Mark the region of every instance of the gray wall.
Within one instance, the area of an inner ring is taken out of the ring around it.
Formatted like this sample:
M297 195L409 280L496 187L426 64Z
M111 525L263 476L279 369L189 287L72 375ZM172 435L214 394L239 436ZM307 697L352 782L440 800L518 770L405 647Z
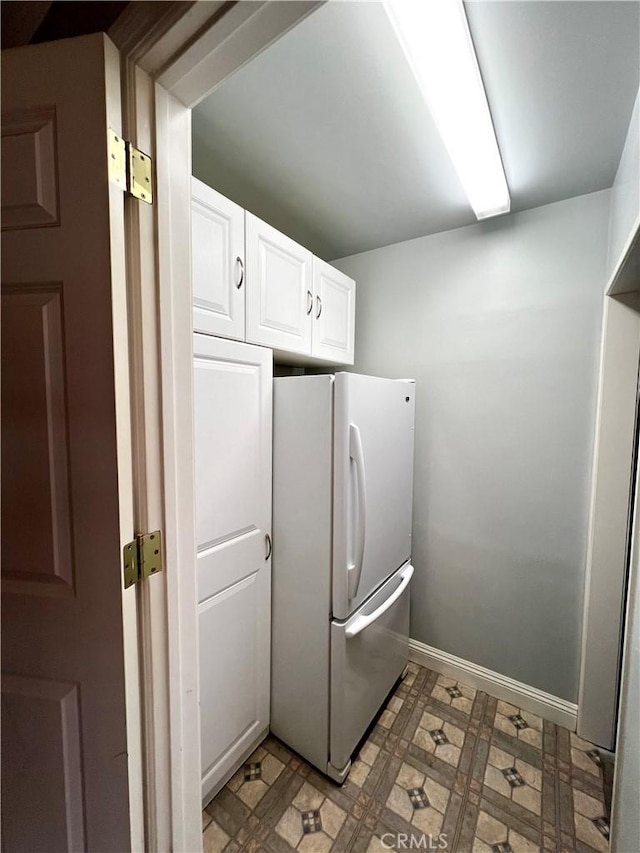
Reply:
M601 319L607 248L609 190L383 248L334 262L358 281L355 371L393 377L417 378L416 468L414 506L412 635L415 639L574 702L577 697L580 640Z

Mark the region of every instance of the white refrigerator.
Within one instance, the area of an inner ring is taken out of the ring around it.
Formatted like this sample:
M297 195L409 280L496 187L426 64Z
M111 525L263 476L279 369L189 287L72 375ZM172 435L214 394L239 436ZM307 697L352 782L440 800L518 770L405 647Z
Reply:
M325 774L342 783L349 772L353 752L393 686L405 669L408 657L409 601L413 475L415 405L415 383L409 380L393 380L348 373L329 375L292 376L274 379L274 401L271 731Z

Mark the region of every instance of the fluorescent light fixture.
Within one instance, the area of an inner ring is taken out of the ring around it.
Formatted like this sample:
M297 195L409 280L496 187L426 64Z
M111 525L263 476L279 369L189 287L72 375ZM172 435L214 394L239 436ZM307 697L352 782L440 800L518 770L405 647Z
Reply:
M488 104L463 5L462 0L384 0L385 8L437 126L477 218L481 219L508 212L510 208L509 193Z

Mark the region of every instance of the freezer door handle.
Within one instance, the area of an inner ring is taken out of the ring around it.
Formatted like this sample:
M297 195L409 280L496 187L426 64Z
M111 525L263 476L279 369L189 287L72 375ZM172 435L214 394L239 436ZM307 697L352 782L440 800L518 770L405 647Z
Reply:
M366 485L364 457L360 432L358 427L354 424L349 425L349 456L354 462L356 470L357 488L357 545L354 543L354 560L348 564L347 570L348 582L348 593L350 600L356 596L361 577L366 536Z
M353 638L383 615L400 597L404 592L408 585L414 572L414 567L410 564L409 563L401 573L402 580L396 590L372 613L368 615L359 615L354 618L352 622L347 622L344 635L348 638Z

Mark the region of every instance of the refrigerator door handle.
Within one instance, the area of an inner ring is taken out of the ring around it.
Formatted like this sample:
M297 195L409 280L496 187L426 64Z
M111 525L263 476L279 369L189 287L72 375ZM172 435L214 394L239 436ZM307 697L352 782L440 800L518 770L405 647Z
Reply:
M351 622L346 624L345 633L346 638L353 638L383 615L400 597L403 593L408 585L414 572L414 567L409 563L401 573L402 581L394 592L372 613L368 615L359 615Z
M349 424L349 456L355 463L357 478L357 525L358 539L353 562L348 564L347 570L348 584L348 595L351 600L356 596L362 572L366 533L366 485L364 457L360 432L358 427L354 424Z

